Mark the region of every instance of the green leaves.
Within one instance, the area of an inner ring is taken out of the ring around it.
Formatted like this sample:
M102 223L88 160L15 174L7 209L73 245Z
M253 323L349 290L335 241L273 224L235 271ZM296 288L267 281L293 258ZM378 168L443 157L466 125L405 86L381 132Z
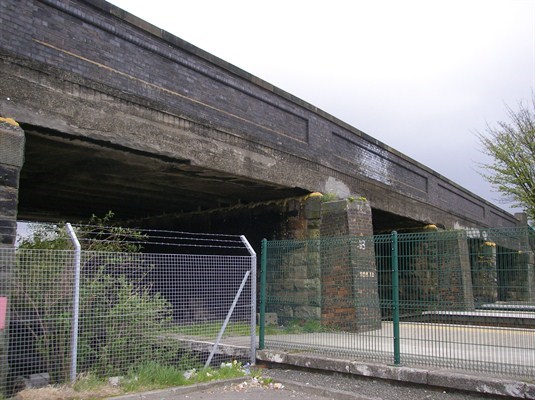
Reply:
M516 207L524 208L530 221L535 222L535 94L530 107L520 103L518 112L507 107L507 112L510 122L499 121L496 127L487 126L486 133L477 135L483 147L483 152L492 158L494 162L479 165L486 169L481 175L509 200L513 201Z

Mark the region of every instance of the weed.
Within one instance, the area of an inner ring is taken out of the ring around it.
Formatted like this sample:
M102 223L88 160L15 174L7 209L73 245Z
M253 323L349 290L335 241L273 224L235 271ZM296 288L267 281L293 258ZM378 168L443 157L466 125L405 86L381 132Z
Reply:
M124 376L113 379L109 379L90 373L80 375L74 385L52 386L39 389L27 389L17 394L17 398L24 400L35 400L45 398L52 400L88 400L92 399L96 400L127 393L133 393L186 385L217 380L235 378L245 376L246 372L241 363L235 362L222 364L221 368L193 369L186 371L175 366L162 365L155 362L149 361L130 369ZM0 396L0 400L4 400L4 398Z

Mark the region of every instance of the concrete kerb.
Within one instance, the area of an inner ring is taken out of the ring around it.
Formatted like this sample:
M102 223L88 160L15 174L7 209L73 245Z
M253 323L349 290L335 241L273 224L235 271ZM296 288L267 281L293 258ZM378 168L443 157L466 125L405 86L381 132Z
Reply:
M328 371L337 372L359 376L368 377L454 389L480 393L528 399L535 399L535 383L530 383L481 375L468 374L450 370L429 368L429 369L387 365L340 359L336 359L323 356L294 353L296 354L280 351L270 351L262 350L257 352L257 360L264 362Z
M490 378L453 372L439 370L428 372L428 384L434 386L452 388L481 393L521 398L531 398L526 396L526 383L518 381L502 379Z

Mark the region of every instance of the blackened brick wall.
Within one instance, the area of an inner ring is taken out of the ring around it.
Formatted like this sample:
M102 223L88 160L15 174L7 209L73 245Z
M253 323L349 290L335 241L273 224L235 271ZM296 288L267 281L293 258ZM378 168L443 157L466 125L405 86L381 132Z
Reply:
M376 266L371 211L369 204L365 201L356 201L351 203L344 200L340 201L323 203L321 221L321 263L322 307L321 312L322 324L338 329L357 332L379 329L381 325L380 309Z
M398 193L420 204L430 204L435 209L452 213L481 226L513 226L518 223L513 217L431 170L369 136L299 99L101 0L5 0L0 3L0 57L12 60L31 60L36 68L70 81L98 82L100 92L108 90L115 96L136 99L145 106L218 129L299 158L303 168L345 182L353 192L368 198L375 208L406 215L406 202L394 199L391 193ZM311 191L324 189L321 183L314 187L305 187ZM417 217L427 220L434 219L428 213ZM0 114L5 100L0 97ZM32 94L19 93L27 97Z

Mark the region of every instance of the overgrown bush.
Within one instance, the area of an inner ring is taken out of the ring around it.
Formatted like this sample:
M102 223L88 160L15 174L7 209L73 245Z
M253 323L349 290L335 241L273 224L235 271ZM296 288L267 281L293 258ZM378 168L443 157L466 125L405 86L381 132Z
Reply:
M104 224L108 224L113 214L108 214L102 219L94 218L90 229L78 229L77 233L84 245L80 276L80 294L78 350L78 372L92 371L100 375L112 375L124 373L133 366L155 360L164 364L177 361L181 351L176 343L162 341L161 333L169 329L172 313L171 305L159 293L155 293L146 277L153 266L147 264L139 254L140 248L136 243L141 237L138 231L122 228L104 229ZM48 372L53 383L68 381L70 365L74 275L72 246L64 227L50 225L39 228L28 238L22 240L17 253L17 262L12 278L13 285L11 310L16 332L12 332L12 341L22 340L31 341L35 349L32 360L26 361L38 366L33 372Z

